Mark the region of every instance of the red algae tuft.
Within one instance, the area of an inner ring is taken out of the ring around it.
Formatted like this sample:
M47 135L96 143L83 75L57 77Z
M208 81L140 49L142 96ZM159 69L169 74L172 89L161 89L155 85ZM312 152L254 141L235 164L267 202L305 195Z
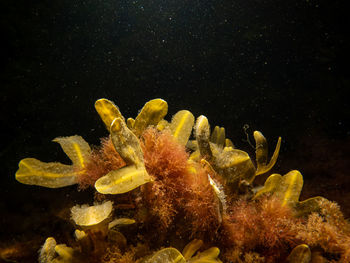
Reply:
M91 186L93 187L97 179L105 175L112 170L116 170L126 165L125 163L118 153L115 149L110 137L106 137L101 139L101 145L97 148L93 149L89 159L84 169L79 171L78 172L77 180L79 185L79 189L85 189Z
M186 151L185 147L176 142L172 136L169 130L165 130L161 132L156 130L155 128L148 128L142 135L141 146L143 151L145 164L148 173L158 179L169 178L173 178L178 176L186 172L187 164L187 160L189 155Z
M212 187L209 182L207 171L198 164L190 164L188 161L188 154L183 146L176 141L168 130L159 132L154 128L149 128L143 133L141 145L144 153L145 163L148 173L154 177L155 181L143 188L145 199L147 206L151 208L151 213L159 220L162 227L168 228L173 221L176 215L182 216L184 221L180 223L187 225L185 230L183 226L178 226L178 231L187 231L186 235L201 237L208 235L211 231L214 235L219 223L219 208L218 201Z
M291 208L282 205L281 201L272 197L266 198L253 202L248 202L244 200L239 200L233 203L227 216L223 219L222 232L223 243L229 246L238 248L242 251L257 251L268 259L279 260L282 255L288 251L301 240L296 237L295 226L301 224L301 220L294 217Z

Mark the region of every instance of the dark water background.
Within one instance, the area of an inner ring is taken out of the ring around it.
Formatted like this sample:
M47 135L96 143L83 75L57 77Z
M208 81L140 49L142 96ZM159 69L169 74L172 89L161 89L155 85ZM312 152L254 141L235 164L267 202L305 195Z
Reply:
M0 93L1 139L0 156L1 160L0 223L6 231L0 235L0 242L26 239L31 231L47 236L40 223L30 218L44 217L52 206L78 200L83 193L76 193L75 188L53 190L19 184L14 179L18 161L26 157L34 157L44 161L67 161L59 147L50 141L57 136L82 135L89 143L98 144L99 138L108 135L93 106L96 99L104 97L114 101L126 117L134 117L146 101L160 97L169 103L169 117L178 110L189 109L195 116L206 115L212 125L225 126L228 136L240 148L249 152L254 158L254 152L246 142L242 127L247 124L254 130L260 130L268 139L270 148L273 148L278 136L283 136L280 158L274 172L285 173L292 169L298 169L304 174L306 195L314 195L316 187L321 194L346 206L350 197L349 163L350 139L349 66L348 12L341 0L285 0L281 1L271 0L106 0L46 0L38 1L16 0L1 0L1 89ZM21 227L12 222L23 220Z

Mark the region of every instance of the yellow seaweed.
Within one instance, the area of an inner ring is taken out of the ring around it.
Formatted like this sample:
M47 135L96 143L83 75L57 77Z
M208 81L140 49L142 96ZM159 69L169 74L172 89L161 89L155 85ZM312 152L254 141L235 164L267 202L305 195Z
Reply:
M203 244L203 241L199 239L195 239L193 240L185 246L182 252L183 255L186 260L190 259L197 251Z
M169 127L169 125L170 125L168 121L164 119L163 119L159 121L157 125L157 130L160 131L161 131Z
M256 143L256 156L257 168L257 172L262 169L262 167L266 166L268 155L268 147L266 139L261 132L257 131L254 131L253 135Z
M52 237L48 237L45 241L39 252L39 263L47 263L52 262L56 255L55 250L56 244L57 246L56 240Z
M225 141L225 147L230 147L235 148L233 143L230 139L226 138Z
M127 126L124 120L118 117L111 122L110 129L111 139L116 150L127 164L129 166L116 170L112 171L100 178L95 183L95 187L97 191L103 194L121 194L132 190L146 183L152 181L146 170L144 164L143 154L138 137ZM139 129L140 132L143 124L147 126L155 120L160 108L164 108L164 101L160 100L154 100L145 104L144 108L134 122L129 119L129 125L135 127L134 131Z
M263 187L256 193L253 199L255 199L266 193L273 193L276 189L281 180L282 176L279 174L271 174L266 180Z
M86 237L87 239L87 235L82 229L81 231L78 229L77 228L74 232L74 236L77 241L80 241L85 239Z
M219 263L222 261L218 259L220 252L219 248L215 247L212 247L202 252L198 252L197 255L188 260L187 263Z
M72 248L67 246L64 244L60 244L56 245L56 241L54 238L50 237L48 238L47 238L44 244L40 250L39 258L39 262L42 263L75 263L82 262L82 260L81 256L77 251Z
M115 219L108 224L108 228L110 229L115 227L116 226L123 226L133 224L136 222L134 219L126 218L119 218Z
M267 178L264 185L255 195L253 199L257 199L264 194L269 193L281 200L283 206L286 205L293 208L295 212L295 216L299 216L298 217L307 215L320 209L319 204L324 198L320 196L310 198L306 200L300 202L299 199L302 190L303 184L303 178L301 173L297 170L293 170L283 176L277 174L273 174Z
M265 173L269 171L275 164L277 160L279 154L281 143L281 137L279 137L273 154L269 163L267 165L268 155L268 145L266 139L261 132L257 131L254 131L253 135L256 142L256 156L257 168L256 175L264 174Z
M311 251L309 247L305 244L301 244L301 245L296 246L291 252L287 259L287 262L290 263L307 263L311 262Z
M135 121L135 119L134 119L130 117L130 118L127 119L127 126L129 129L133 129Z
M174 137L181 145L185 145L194 151L189 159L187 168L189 172L183 173L190 178L203 171L198 164L199 162L208 174L208 180L218 198L221 202L221 210L217 209L220 217L225 211L225 197L224 190L235 185L248 185L253 182L255 176L269 171L275 164L279 153L281 142L280 136L270 161L268 163L268 143L260 131L254 131L254 137L256 144L256 169L248 153L235 149L231 140L225 138L225 129L216 125L211 135L209 121L205 116L201 116L197 119L195 127L196 141L188 141L191 134L194 122L194 118L191 112L184 110L175 114L170 123L163 119L167 111L167 105L165 101L158 99L147 102L136 119L129 118L126 123L117 106L104 98L96 102L95 107L110 133L114 147L126 162L128 166L117 170L111 171L96 181L95 188L100 194L120 194L128 192L153 180L145 168L143 153L141 149L139 138L147 127L151 125L156 126L158 130L169 129ZM72 162L72 166L59 163L45 163L33 158L27 158L20 161L16 179L23 183L55 188L76 183L77 173L83 172L90 157L91 151L90 146L79 136L55 138ZM265 194L269 194L280 199L283 206L293 207L294 216L304 216L320 209L320 204L324 198L319 196L300 202L299 198L303 185L303 177L299 171L293 170L283 176L278 174L273 174L269 176L264 185L255 195L253 199L259 198ZM135 220L127 218L117 218L108 224L113 207L112 202L108 200L102 210L96 207L76 206L72 210L72 217L77 225L84 227L103 222L109 230L100 248L112 244L125 251L127 244L126 237L112 227L133 224ZM147 263L215 263L222 262L218 258L220 251L216 246L201 252L198 251L203 244L201 240L196 239L185 246L181 254L176 248L164 248L141 261ZM75 249L62 245L57 245L55 239L49 238L45 243L40 253L41 258L40 263L66 263L81 262L83 253L87 251L92 252L95 248L89 232L75 230L75 236L80 248L74 244ZM295 262L308 263L311 259L311 252L307 244L294 247L286 262ZM219 183L216 173L225 179L224 186ZM137 192L133 197L143 198L144 191ZM156 197L162 192L158 189L150 197ZM176 223L167 234L175 233ZM181 187L186 187L185 183L174 189L181 192ZM210 199L207 205L213 205L216 200ZM138 207L132 211L145 213ZM80 224L73 214L79 214ZM181 210L175 212L181 217ZM213 244L211 239L207 245ZM187 224L188 217L183 221ZM145 215L140 222L141 226ZM212 230L217 231L218 227Z
M203 244L202 240L195 239L185 246L182 254L176 249L171 247L159 250L150 257L140 262L145 263L222 263L218 258L220 251L217 247L212 247L202 252L197 252L202 245ZM197 254L194 256L192 255Z
M112 101L103 98L98 100L95 103L95 108L105 125L108 131L110 128L111 124L115 118L121 118L125 122L124 118L120 112L118 108Z
M223 127L215 126L214 130L213 130L211 135L210 137L210 141L221 147L222 147L226 146L225 132L225 128Z
M86 205L88 204L82 205L76 205L71 208L71 217L75 223L76 224L80 226L84 226L85 227L97 225L109 217L113 209L113 202L111 201L107 201L105 202L100 204L96 204L92 206Z
M134 189L146 183L151 181L151 177L148 175L147 171L143 168L137 168L134 166L128 166L123 168L109 172L108 174L98 179L95 184L95 187L98 192L104 194L120 194L125 193Z
M134 133L139 137L142 133L148 126L152 125L156 126L164 117L167 114L168 108L167 102L161 99L153 99L145 104L136 118L134 123L133 128Z
M182 254L176 249L174 248L166 248L160 250L154 254L149 258L144 261L141 262L145 263L186 263L186 261Z
M26 158L21 160L19 164L19 168L15 176L16 180L24 184L41 186L51 188L57 188L71 185L76 184L76 173L74 167L70 165L66 165L59 163L55 162L45 163L33 158Z
M209 141L210 141L210 128L208 120L204 115L200 115L197 119L195 126L195 135L198 146L199 151L201 156L209 161L212 157L212 153Z
M120 118L116 118L112 123L110 128L111 138L114 146L117 151L126 163L130 165L134 165L138 167L143 167L144 165L143 155L139 140L135 134L127 127L124 121Z
M80 263L85 262L86 258L85 260L78 251L64 244L59 244L55 246L55 251L58 256L57 257L53 259L51 263Z
M296 170L293 170L283 176L276 174L271 175L265 182L264 186L261 190L257 192L254 198L258 197L265 193L270 193L281 200L283 205L288 205L292 207L295 207L299 199L303 184L303 178L300 172Z
M184 247L182 254L187 261L187 263L217 263L221 262L217 257L219 256L220 252L220 250L216 247L212 247L202 252L198 252L196 255L196 253L200 248L203 244L203 241L198 239L194 239Z
M56 245L55 250L55 251L58 255L58 257L53 260L52 263L72 263L77 261L74 261L74 249L70 247L68 247L64 244L63 244Z
M35 185L52 188L57 188L72 185L77 183L76 178L78 172L85 168L86 163L91 153L90 145L80 136L74 135L76 136L62 137L56 138L52 141L59 143L63 150L72 161L72 165L67 165L56 162L42 162L34 158L26 158L20 161L18 170L16 173L16 180L24 184Z
M55 142L59 143L63 150L66 154L72 161L73 165L77 168L85 168L86 163L91 153L91 149L88 143L80 136L74 135L76 136L63 137L59 137L54 139L53 142Z
M302 189L303 183L303 178L300 172L296 170L293 170L288 173L282 177L280 182L277 186L275 192L275 196L276 196L282 200L282 205L289 205L292 207L296 206L297 202L299 201L299 197Z
M174 115L170 124L170 129L174 138L182 145L186 145L191 134L193 125L194 125L194 118L193 114L189 111L185 110L181 110Z
M209 123L206 117L202 115L196 120L195 131L197 145L191 142L195 150L190 156L190 159L194 161L199 161L201 157L206 159L212 164L215 171L225 178L226 182L236 187L241 180L245 180L247 183L251 183L254 179L256 174L256 170L249 156L246 152L233 148L233 144L231 140L225 138L225 129L217 126L214 129L212 134L210 136L210 128Z
M220 154L216 156L215 166L216 166L220 174L226 178L227 182L231 183L235 182L240 179L245 180L250 183L254 180L255 176L255 168L249 156L246 152L230 147L225 147Z
M192 152L190 155L189 159L193 161L197 161L201 160L201 155L199 151L200 150L195 150L197 151Z

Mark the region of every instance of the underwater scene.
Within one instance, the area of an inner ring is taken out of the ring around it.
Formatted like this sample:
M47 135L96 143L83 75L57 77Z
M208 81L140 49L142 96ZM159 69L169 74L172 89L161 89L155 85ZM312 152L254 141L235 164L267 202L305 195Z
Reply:
M63 0L17 1L3 0L0 4L2 30L1 119L0 250L0 262L37 263L316 263L350 262L350 103L348 93L350 82L347 64L349 60L348 16L343 1L304 0L300 1L229 0Z

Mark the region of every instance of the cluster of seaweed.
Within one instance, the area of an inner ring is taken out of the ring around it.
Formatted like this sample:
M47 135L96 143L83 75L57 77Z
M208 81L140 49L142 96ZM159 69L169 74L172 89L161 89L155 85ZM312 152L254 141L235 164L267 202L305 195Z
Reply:
M110 135L102 139L99 147L92 148L81 136L62 137L54 139L72 161L71 165L59 163L45 163L33 158L27 158L20 161L16 179L25 184L56 188L77 184L80 190L94 188L93 204L74 205L71 209L71 221L75 228L74 239L67 240L66 244L57 244L55 237L48 237L40 250L39 263L104 262L184 263L247 262L350 262L350 224L343 216L337 204L319 196L302 201L298 201L303 185L303 176L296 169L284 175L271 174L262 186L254 188L254 179L258 176L269 172L277 160L281 142L279 137L274 153L268 163L267 139L258 131L254 131L256 158L254 163L246 152L236 149L231 141L225 137L225 129L217 126L211 131L208 120L204 115L196 119L191 112L184 110L177 112L169 122L164 119L168 109L167 102L158 98L146 103L136 118L124 118L115 104L107 99L100 99L94 104Z

